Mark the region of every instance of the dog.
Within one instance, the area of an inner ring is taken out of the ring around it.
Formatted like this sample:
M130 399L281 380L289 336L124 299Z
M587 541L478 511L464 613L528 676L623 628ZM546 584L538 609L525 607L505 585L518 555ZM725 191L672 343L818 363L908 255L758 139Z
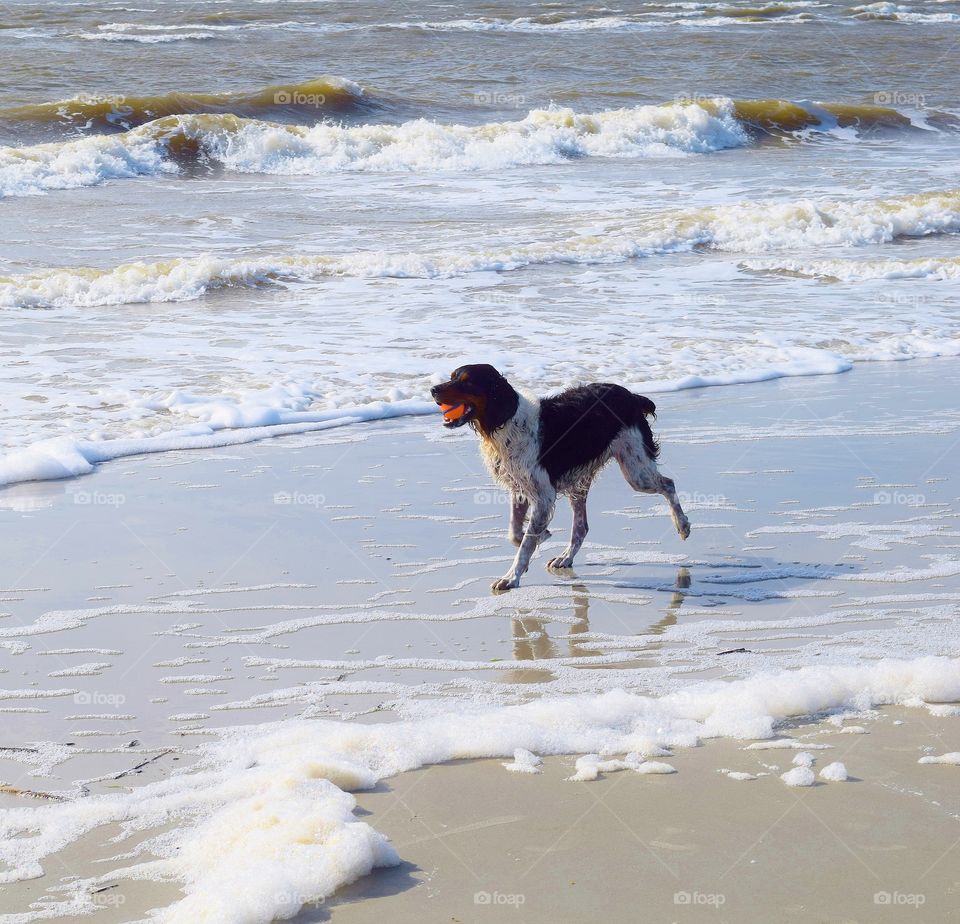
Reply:
M569 570L588 532L586 498L593 481L610 459L616 459L628 484L637 492L662 495L668 502L676 530L682 539L689 537L690 525L678 499L674 482L660 473L657 466L659 448L647 419L656 415L654 402L617 384L595 383L572 388L555 395L539 399L519 393L491 364L470 364L455 369L449 381L431 388L431 395L444 412L444 427L452 429L468 424L479 434L483 459L493 478L511 492L508 539L519 548L509 572L491 585L495 592L517 587L538 545L551 535L548 530L558 494L567 496L572 507L573 524L568 547L546 565L549 571Z

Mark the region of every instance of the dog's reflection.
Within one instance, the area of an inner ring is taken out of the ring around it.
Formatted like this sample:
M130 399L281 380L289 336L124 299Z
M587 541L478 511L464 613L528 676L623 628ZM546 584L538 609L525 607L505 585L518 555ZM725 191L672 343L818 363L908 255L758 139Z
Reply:
M547 626L549 621L530 614L517 615L512 621L513 657L518 662L548 661L560 657L586 657L603 655L604 651L591 647L588 639L577 639L590 632L589 612L590 600L588 588L582 583L571 584L574 622L571 626L566 639L566 654L562 653L557 641L548 634ZM672 595L663 617L647 629L647 633L661 636L669 627L677 624L679 612L691 583L691 576L688 567L679 567ZM539 668L526 667L510 673L510 682L540 682L553 676L548 665Z
M651 634L659 635L664 633L666 629L677 624L680 609L686 598L686 591L691 587L691 577L689 569L685 567L679 567L674 587L670 601L667 606L665 614L661 620L649 628Z

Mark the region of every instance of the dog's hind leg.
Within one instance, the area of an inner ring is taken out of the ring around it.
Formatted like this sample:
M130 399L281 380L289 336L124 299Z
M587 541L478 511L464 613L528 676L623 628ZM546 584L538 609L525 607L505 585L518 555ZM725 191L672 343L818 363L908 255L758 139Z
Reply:
M614 450L614 455L628 484L637 492L662 495L668 502L675 527L680 537L685 540L690 535L690 523L681 506L673 480L660 474L655 460L651 459L644 446L641 434L637 431L625 431Z
M550 560L546 566L548 570L555 570L568 569L572 567L574 558L581 547L588 532L588 528L586 504L586 493L572 494L569 498L573 515L573 521L569 543L567 547L561 555Z

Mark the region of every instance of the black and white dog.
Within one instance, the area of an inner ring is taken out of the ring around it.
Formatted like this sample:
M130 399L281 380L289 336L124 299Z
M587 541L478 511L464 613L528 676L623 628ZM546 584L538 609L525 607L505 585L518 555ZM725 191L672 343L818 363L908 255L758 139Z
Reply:
M495 480L512 492L508 539L519 548L509 572L491 585L495 592L517 587L537 546L550 535L548 530L558 493L568 496L573 512L573 526L567 549L547 563L548 570L569 569L587 533L586 497L595 477L610 459L616 459L628 484L636 491L664 495L670 506L674 524L682 540L687 538L691 528L677 497L674 482L660 474L656 461L659 450L646 417L655 415L655 403L616 384L591 384L573 388L551 397L539 399L519 394L495 368L484 363L456 368L449 381L436 386L430 392L444 412L445 426L452 429L469 423L480 436L483 459Z

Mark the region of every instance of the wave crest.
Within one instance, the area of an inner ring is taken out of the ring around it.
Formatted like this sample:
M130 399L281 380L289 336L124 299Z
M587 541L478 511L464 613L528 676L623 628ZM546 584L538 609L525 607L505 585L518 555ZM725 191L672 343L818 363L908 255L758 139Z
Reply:
M200 155L240 172L312 175L343 171L477 170L560 163L581 156L631 157L706 152L748 144L748 137L727 103L719 105L713 114L700 105L673 104L581 114L569 109L532 110L523 120L468 126L418 119L397 125L373 124L346 126L324 123L313 126L287 125L223 114L170 115L148 122L121 135L92 137L29 147L0 149L0 195L30 195L50 189L89 185L108 179L175 169L169 156Z
M0 110L0 119L7 121L75 125L87 128L132 128L163 117L182 114L230 114L247 117L304 115L318 117L325 114L367 110L375 107L377 101L354 82L333 76L324 76L302 83L270 85L254 91L209 93L176 91L157 95L82 95L59 101L31 104Z
M843 128L909 127L911 119L896 110L879 106L708 98L585 113L566 108L534 109L524 119L475 125L445 124L421 118L397 124L342 125L323 122L313 125L290 125L243 116L270 107L360 107L369 99L358 86L332 77L308 83L266 88L253 94L178 94L133 100L126 112L110 99L45 104L19 109L21 117L99 119L114 124L126 117L134 121L170 109L211 108L223 111L161 115L120 135L101 135L41 145L0 148L0 196L37 194L52 189L93 185L107 179L176 170L172 158L204 157L234 171L271 174L314 175L345 171L467 171L556 164L582 157L657 157L707 153L747 145L761 136Z

